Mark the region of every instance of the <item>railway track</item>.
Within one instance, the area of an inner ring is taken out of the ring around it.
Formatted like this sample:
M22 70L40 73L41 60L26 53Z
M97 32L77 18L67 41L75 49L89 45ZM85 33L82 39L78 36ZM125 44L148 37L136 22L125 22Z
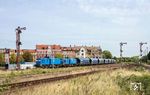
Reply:
M81 76L92 74L108 70L113 70L121 68L121 65L119 64L108 64L110 65L106 65L96 66L98 67L94 66L95 69L89 71L76 73L74 74L70 74L59 76L48 78L41 79L28 81L14 83L6 84L8 85L4 84L6 85L1 85L2 87L6 86L10 89L21 88L22 87L26 87L34 85L36 85L44 83L52 82L56 81L69 79ZM123 68L129 67L130 66L134 66L132 65L124 65Z

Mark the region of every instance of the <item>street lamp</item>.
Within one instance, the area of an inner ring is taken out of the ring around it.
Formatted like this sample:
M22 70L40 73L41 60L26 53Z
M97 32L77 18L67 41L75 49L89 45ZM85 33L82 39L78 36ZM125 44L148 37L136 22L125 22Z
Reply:
M20 69L19 59L20 55L20 45L22 45L22 43L20 41L20 35L22 32L22 30L26 30L26 27L24 27L20 28L19 26L15 29L16 31L16 49L17 55L16 59L17 69Z

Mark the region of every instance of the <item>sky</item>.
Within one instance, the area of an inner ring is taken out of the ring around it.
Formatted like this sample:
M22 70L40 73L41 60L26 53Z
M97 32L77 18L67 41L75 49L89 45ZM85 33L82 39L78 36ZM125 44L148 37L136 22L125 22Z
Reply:
M59 44L63 46L76 45L101 46L102 50L110 50L114 56L119 56L120 49L119 42L127 42L127 45L123 45L123 56L134 56L139 55L139 42L147 42L148 44L143 46L143 50L145 51L147 47L150 48L150 37L149 39L150 33L150 0L0 0L0 48L15 48L15 44L16 36L15 29L19 26L28 28L22 32L21 36L21 40L22 44L21 48L31 49L35 47L36 44Z

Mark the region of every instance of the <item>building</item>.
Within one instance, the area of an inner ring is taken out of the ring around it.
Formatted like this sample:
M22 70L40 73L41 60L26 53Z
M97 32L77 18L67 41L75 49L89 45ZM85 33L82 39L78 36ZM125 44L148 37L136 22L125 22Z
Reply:
M79 52L77 49L77 53L76 57L83 58L101 58L102 56L102 51L101 47L89 46L81 46L79 50Z
M56 57L57 54L62 54L65 59L65 57L72 58L97 58L95 57L100 58L102 54L102 50L101 47L91 46L71 46L71 45L67 47L67 46L53 45L49 45L39 44L41 45L36 45L36 49L21 49L20 51L20 55L25 54L23 53L28 52L32 54L33 56L33 61L36 61L37 58L50 57ZM16 50L14 49L8 49L10 50L9 55L14 54L16 54ZM6 54L5 53L6 49L0 49L0 53Z
M87 50L86 48L82 47L80 48L82 49L80 49L78 54L80 58L84 58L88 57Z
M65 57L71 57L76 58L74 57L79 58L97 58L95 57L100 58L102 55L102 51L101 47L89 46L75 46L74 44L74 47L71 47L71 44L70 47L62 47L62 52Z
M9 60L12 54L18 55L17 54L17 53L15 49L7 49L3 48L5 49L0 49L0 53L5 54L5 63L7 58L8 61L8 58ZM33 61L36 61L37 57L36 50L34 49L21 49L20 51L20 55L22 55L26 52L27 52L31 53L33 57ZM6 55L6 50L9 50L8 55Z
M50 45L51 49L51 51L52 55L51 53L52 57L54 57L58 54L62 54L62 49L60 48L63 48L59 45Z
M75 46L74 44L73 48L71 45L68 47L65 46L65 47L58 45L36 45L37 58L48 57L54 57L58 54L62 54L64 57L77 58L75 57L81 58L85 58L90 57L88 58L93 58L97 57L97 58L101 57L101 55L102 51L100 47L90 46Z
M5 49L1 48L0 50L0 54L5 54Z
M76 52L77 48L73 47L71 45L68 47L63 47L61 48L63 56L66 57L75 58L76 56Z
M37 58L41 58L47 56L48 54L47 55L48 51L47 53L48 49L48 45L36 45L36 54Z
M61 51L61 46L59 45L36 45L36 52L37 56L36 54L37 58L48 57L55 57L57 53L58 54L59 54L63 53Z
M7 64L9 64L9 57L10 53L9 55L9 49L4 48L0 49L0 55L1 53L3 57L1 57L5 59L1 59L1 61L6 63ZM3 60L4 61L2 61L2 60Z

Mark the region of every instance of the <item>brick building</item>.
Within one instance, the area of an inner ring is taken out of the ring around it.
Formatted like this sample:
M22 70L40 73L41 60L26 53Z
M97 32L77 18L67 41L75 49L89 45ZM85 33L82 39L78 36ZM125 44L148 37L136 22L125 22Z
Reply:
M36 61L37 58L42 58L47 56L48 57L55 57L57 53L58 54L62 54L64 56L62 57L78 58L85 58L89 57L90 58L101 57L102 53L102 51L101 47L89 46L71 46L71 45L67 47L66 46L64 47L65 46L55 45L46 45L40 44L42 45L36 45L36 49L21 49L20 52L21 56L24 52L28 52L32 54L33 56L33 61ZM16 54L16 50L14 49L10 49L10 54L8 55L14 54L12 53ZM0 53L4 53L5 55L5 49L0 49Z
M63 53L61 51L61 46L59 45L36 45L36 50L37 58L40 58L48 56L51 57L55 57L56 54L61 53L59 54Z
M74 46L73 48L71 45L68 47L63 47L61 48L63 56L65 57L69 57L74 58L76 57L76 54L79 50L79 48Z
M36 54L37 58L41 58L47 56L51 57L55 57L57 53L58 54L61 54L65 57L71 57L73 58L78 57L82 57L84 58L89 57L93 57L91 58L96 57L101 57L101 55L102 51L100 47L90 46L75 46L75 44L72 48L71 44L69 47L65 47L58 45L36 45Z
M76 49L76 57L83 58L101 58L102 54L102 50L101 47L91 46L78 46L78 49Z
M5 48L1 48L0 51L0 53L4 54L5 52Z

